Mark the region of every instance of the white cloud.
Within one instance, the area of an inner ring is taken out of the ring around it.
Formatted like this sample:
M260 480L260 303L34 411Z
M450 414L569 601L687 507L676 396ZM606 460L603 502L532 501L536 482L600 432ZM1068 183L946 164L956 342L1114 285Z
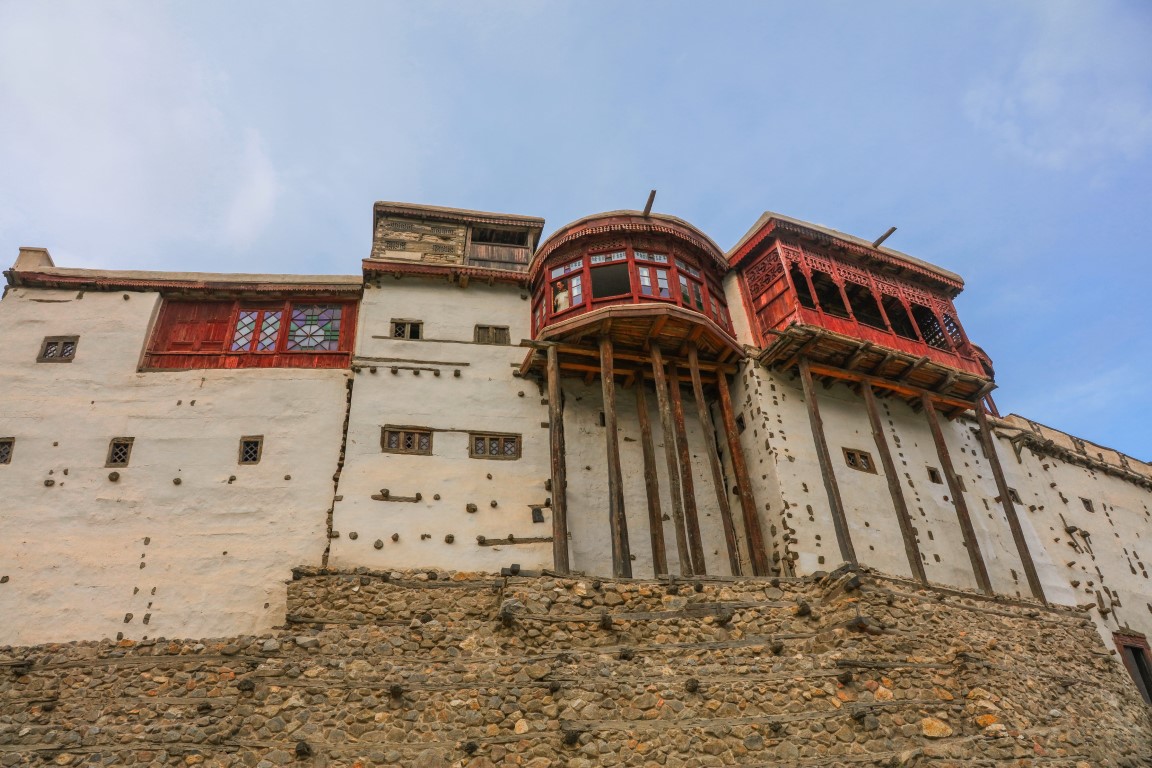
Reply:
M126 257L162 253L166 244L191 241L236 250L249 245L270 222L278 191L277 175L258 132L228 114L226 80L198 58L159 5L134 3L10 3L0 6L0 140L0 205L11 212L1 224L0 236L25 238L28 232L47 232L55 244L86 253L80 260L123 264Z
M1013 152L1042 167L1061 168L1116 158L1132 159L1143 155L1152 145L1152 92L1147 85L1152 74L1152 57L1147 56L1151 17L1143 10L1112 8L1110 3L1085 3L1068 0L1047 0L1035 7L1038 14L1036 30L1018 35L1024 41L1017 53L1005 56L1005 65L974 84L966 93L964 107L967 118L978 128L994 136Z

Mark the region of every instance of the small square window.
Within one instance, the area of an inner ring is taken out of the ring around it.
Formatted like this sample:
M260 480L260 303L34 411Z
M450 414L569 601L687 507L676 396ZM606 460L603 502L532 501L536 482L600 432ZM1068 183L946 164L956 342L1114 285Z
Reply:
M253 465L259 463L262 455L262 450L263 436L246 436L241 438L239 446L238 457L238 464L243 465Z
M428 455L432 454L432 435L431 430L406 427L383 427L382 432L382 448L384 452Z
M743 414L739 414L734 419L738 434L739 433L743 433L746 428L746 423Z
M120 437L111 439L108 449L106 467L124 467L128 466L134 440L134 437Z
M1085 510L1089 512L1094 512L1094 507L1093 502L1089 499L1081 497L1080 499Z
M75 356L79 336L53 336L44 338L40 351L37 362L72 362Z
M940 471L933 467L927 467L927 472L930 482L937 484L942 484L943 480Z
M1016 489L1012 488L1008 488L1008 494L1011 501L1016 504L1022 504L1022 500L1018 493Z
M520 435L479 433L469 433L469 454L471 458L486 459L509 460L519 459L521 455L521 440Z
M392 319L392 338L416 340L423 338L422 329L422 321L404 320Z
M510 330L508 326L479 325L479 324L474 327L474 340L476 343L497 345L510 345Z
M868 452L856 449L843 448L844 457L848 466L854 469L875 474L877 473L872 457Z
M10 437L8 438L0 438L0 464L10 464L13 456L15 439Z

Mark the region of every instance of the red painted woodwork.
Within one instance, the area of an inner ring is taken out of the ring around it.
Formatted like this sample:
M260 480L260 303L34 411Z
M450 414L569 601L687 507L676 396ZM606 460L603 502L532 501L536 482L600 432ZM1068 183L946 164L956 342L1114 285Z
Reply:
M561 230L542 246L532 267L533 295L532 327L534 336L550 326L608 306L618 305L663 304L677 306L709 318L729 336L734 338L731 320L720 282L726 267L718 250L710 242L678 220L646 219L638 215L608 214L602 218L591 217ZM615 295L593 298L595 278L606 273L598 270L613 270L627 275L627 290Z
M897 351L924 357L944 365L983 377L990 375L990 364L966 336L945 286L939 290L889 274L882 274L858 264L795 243L777 242L765 251L747 261L739 276L757 341L761 347L769 346L774 332L798 324L820 327ZM892 330L901 325L900 307L911 321L902 335ZM854 302L846 289L858 291L857 285L869 290L874 300L858 294ZM863 310L871 316L871 323L861 322L859 315ZM817 285L823 286L826 300L821 300Z
M244 300L209 301L165 299L155 326L142 368L153 370L268 368L344 368L349 367L355 332L357 303L348 301L309 296L290 301ZM288 327L293 307L328 305L340 307L339 339L334 350L290 350ZM266 314L279 312L280 321L274 344L270 341L267 349L257 351L255 342L243 350L231 350L240 312L258 311L257 333Z

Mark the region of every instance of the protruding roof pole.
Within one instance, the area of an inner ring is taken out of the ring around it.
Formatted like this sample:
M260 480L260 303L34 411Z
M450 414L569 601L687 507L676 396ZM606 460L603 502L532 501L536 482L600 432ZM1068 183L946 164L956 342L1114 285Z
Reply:
M896 231L897 227L892 226L882 235L876 240L872 244L873 247L878 247L889 237Z
M646 219L650 215L656 194L656 189L651 190L647 200L647 202L643 211L643 215Z

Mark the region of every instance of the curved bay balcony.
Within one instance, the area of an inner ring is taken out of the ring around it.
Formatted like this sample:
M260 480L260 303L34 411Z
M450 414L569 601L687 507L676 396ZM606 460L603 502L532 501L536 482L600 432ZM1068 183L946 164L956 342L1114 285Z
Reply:
M654 343L666 350L678 350L691 342L705 359L723 359L739 353L721 283L726 267L722 253L709 238L682 220L666 215L621 211L590 216L563 227L540 247L529 270L533 289L533 336L540 341L573 341L608 334L619 348L647 349Z

